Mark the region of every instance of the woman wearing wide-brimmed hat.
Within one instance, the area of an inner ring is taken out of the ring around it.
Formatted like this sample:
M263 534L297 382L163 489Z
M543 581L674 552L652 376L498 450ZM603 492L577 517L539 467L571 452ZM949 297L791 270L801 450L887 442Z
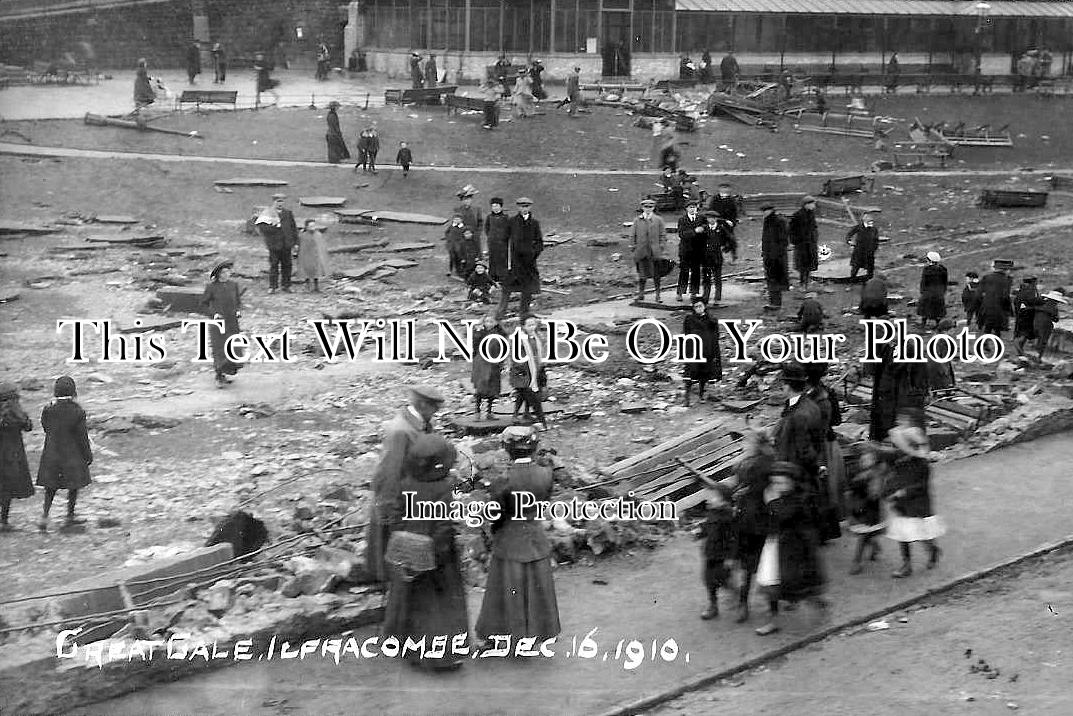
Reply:
M416 438L405 457L399 492L391 507L388 522L393 526L384 557L391 566L391 579L382 630L384 636L397 638L401 644L424 639L425 651L409 651L404 655L413 665L437 669L449 669L461 666L462 660L453 645L455 637L469 634L468 614L454 524L451 520L405 518L405 493L412 491L414 504L430 504L435 515L436 504L449 508L455 484L451 471L457 456L455 448L440 435L422 434ZM447 636L448 649L438 655L433 652L432 640L438 636Z
M224 322L223 332L217 326L209 326L209 333L217 387L222 387L230 382L241 366L228 358L225 351L226 340L240 331L238 322L241 306L241 293L236 283L231 280L232 261L225 260L216 264L210 273L210 282L206 285L201 301L206 313L215 320Z
M885 493L891 509L887 525L886 536L900 544L902 566L891 575L895 578L903 578L912 574L911 545L915 542L924 542L929 551L928 569L934 568L940 557L941 550L934 541L946 532L942 520L934 513L930 491L931 470L929 441L924 431L924 412L915 408L899 409L897 425L890 432L890 442L897 451L892 461L893 475L886 485Z
M516 504L515 494L529 493L535 501L549 501L553 485L551 468L534 464L532 459L540 440L532 427L512 426L501 433L501 444L513 462L507 472L496 479L490 488L492 497L500 503L500 518L493 525L492 555L484 597L476 628L477 638L486 639L492 636L510 636L513 644L526 636L542 640L557 636L561 631L551 563L552 547L547 537L543 521L535 518L536 507Z
M342 132L337 111L340 106L338 101L331 101L328 106L328 110L326 118L327 126L326 140L327 144L328 163L336 164L351 157Z
M20 404L17 386L12 383L1 383L0 388L0 532L10 531L8 520L11 500L28 498L35 494L23 439L22 433L32 430L32 422Z

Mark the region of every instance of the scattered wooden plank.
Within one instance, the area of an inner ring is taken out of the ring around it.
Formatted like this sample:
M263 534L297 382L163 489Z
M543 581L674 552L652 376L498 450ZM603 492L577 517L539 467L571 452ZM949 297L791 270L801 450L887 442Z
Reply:
M388 245L388 240L382 240L378 241L371 241L334 247L328 249L328 253L332 254L343 253L356 253L373 249L382 248Z
M183 321L179 320L173 320L169 321L160 321L153 323L149 323L138 326L133 326L119 329L120 334L143 333L153 331L163 331L175 329L181 327Z
M37 234L47 234L54 233L60 230L59 228L40 224L32 224L20 222L4 221L0 221L0 235Z
M341 207L345 205L346 201L346 197L315 196L313 197L300 197L299 202L302 206L311 207Z
M460 430L467 435L487 435L500 433L507 428L515 424L512 416L505 416L493 415L492 419L470 415L456 418L450 421L452 426Z
M158 244L165 241L164 235L148 235L146 236L120 237L116 236L86 236L85 241L92 243L100 243L118 245L127 245L144 246Z
M414 267L419 265L418 262L406 259L396 258L389 258L380 263L391 268L398 269L402 269Z
M390 244L383 250L390 252L404 252L424 250L433 248L437 245L429 242L401 242L396 244Z
M13 293L15 294L0 295L0 304L3 304L13 302L19 300L22 295L18 293Z
M92 218L96 223L117 224L135 224L139 222L137 218L127 215L98 215Z
M289 182L282 180L259 178L236 177L234 178L215 180L213 185L220 186L268 187L276 187L287 186Z
M659 310L672 312L677 311L687 310L691 307L685 304L667 303L658 303L651 301L643 301L635 300L630 303L631 306L646 309Z
M410 223L430 225L442 225L448 222L446 218L416 213L387 210L366 210L359 213L360 216L364 216L372 219L398 223Z

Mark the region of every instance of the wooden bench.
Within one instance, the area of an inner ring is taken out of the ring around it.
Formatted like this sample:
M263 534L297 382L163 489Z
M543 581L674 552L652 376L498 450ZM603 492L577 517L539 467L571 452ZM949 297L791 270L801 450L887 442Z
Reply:
M182 105L191 103L195 104L195 111L200 111L201 104L216 104L231 105L233 110L237 110L237 91L213 90L184 90L177 101L178 108L182 110Z
M654 86L655 90L669 90L694 88L699 84L699 80L695 79L664 79L656 82Z
M865 190L866 180L863 175L856 175L828 180L824 182L821 194L826 197L840 196L844 194Z
M405 104L409 103L416 104L443 104L443 97L454 95L457 90L457 85L443 85L434 87L415 89L389 89L385 91L385 103Z
M628 92L633 92L644 93L648 89L646 85L637 83L609 83L598 82L594 83L582 83L579 88L582 91L596 92L600 94L608 92L617 92L624 95Z

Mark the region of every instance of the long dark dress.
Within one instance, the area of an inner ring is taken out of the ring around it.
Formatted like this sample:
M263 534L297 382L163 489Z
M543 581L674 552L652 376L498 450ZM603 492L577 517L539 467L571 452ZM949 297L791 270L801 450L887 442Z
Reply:
M938 263L925 266L922 271L920 283L920 297L916 313L925 320L938 320L946 316L945 294L947 290L948 278L947 268Z
M496 334L506 337L503 331L498 325L490 329L482 327L475 329L473 335L473 354L471 378L473 385L475 398L482 399L493 399L498 397L502 391L502 363L491 363L483 358L478 349L482 341L489 335Z
M91 484L89 467L93 459L86 424L86 416L84 411L74 400L57 398L43 409L41 423L45 433L45 442L41 457L36 484L42 487L53 489L80 489Z
M542 521L535 519L536 506L518 513L513 495L517 492L530 492L537 501L549 500L553 482L551 469L526 462L514 462L506 474L493 483L490 494L503 506L502 518L493 527L492 557L481 611L476 624L477 635L482 638L498 635L510 635L513 641L525 637L545 639L558 635L561 630L551 564L552 547L546 535Z
M485 217L484 228L487 243L489 266L489 274L493 281L500 282L507 276L509 230L510 217L504 212L500 211L499 213L491 212Z
M155 103L156 95L151 86L148 73L145 67L138 67L136 71L136 76L134 86L134 99L135 105L139 107Z
M1054 325L1059 319L1059 315L1057 303L1050 301L1044 301L1043 304L1036 307L1033 321L1033 331L1039 343L1040 350L1045 350L1049 343L1050 338L1052 334Z
M893 540L900 542L910 542L936 539L946 532L942 520L934 514L930 491L931 468L928 459L902 455L893 462L893 474L885 488L886 494L891 496L902 489L906 495L892 499L886 535Z
M998 333L1008 329L1009 318L1013 311L1010 294L1012 286L1009 276L998 271L984 275L979 284L979 301L978 324L981 329L989 332Z
M728 504L714 509L710 508L706 511L705 521L702 526L703 546L703 581L712 603L718 603L718 589L727 586L730 576L730 571L726 565L726 560L735 558L737 554L737 534L733 510Z
M687 379L702 382L722 379L721 357L718 338L718 322L707 314L699 315L694 312L686 316L683 327L683 333L689 335L696 335L700 337L703 362L693 363L686 363L684 371Z
M328 158L328 162L334 164L339 163L343 160L350 158L350 154L343 135L341 129L338 115L335 109L329 109L327 116L327 124L328 130L326 136Z
M390 522L403 530L429 536L433 540L436 562L435 570L420 573L410 581L406 581L400 571L392 570L382 632L385 636L394 636L403 644L409 639L417 640L424 639L426 650L431 648L432 638L447 635L448 648L442 656L412 651L405 653L408 660L432 667L449 667L460 657L451 653L450 644L457 635L468 635L469 627L465 591L455 539L455 527L451 521L429 520L401 520L403 513L403 500L401 493L393 506ZM415 492L414 500L450 504L455 479L441 471L417 469L412 461L404 467L400 492Z
M23 439L22 432L32 430L32 422L15 399L0 401L0 501L28 498L33 495L34 489Z
M884 440L896 423L898 409L909 407L924 410L929 387L927 363L917 363L895 362L893 356L894 349L893 344L887 344L880 349L881 362L873 365L873 393L870 414L870 439L876 441Z
M755 574L761 551L765 542L767 527L763 493L768 484L770 469L774 462L774 455L770 453L761 452L741 460L734 470L739 483L734 495L735 508L738 533L738 558L743 569L750 574Z
M209 333L213 356L214 368L218 375L235 375L242 365L228 360L224 349L227 338L240 332L237 314L241 307L240 293L237 284L231 281L212 281L206 286L201 302L210 316L220 315L225 325L225 329L222 333L217 327L210 326Z
M815 214L803 207L792 215L789 224L790 243L794 246L794 265L796 270L800 272L808 272L815 271L818 267L818 229Z
M825 577L817 554L818 534L813 519L815 511L809 503L809 496L797 490L764 504L768 527L768 542L763 549L768 550L771 543L777 544L777 561L778 567L777 584L771 584L770 575L765 575L763 564L757 577L758 583L770 598L794 602L821 594L825 584Z

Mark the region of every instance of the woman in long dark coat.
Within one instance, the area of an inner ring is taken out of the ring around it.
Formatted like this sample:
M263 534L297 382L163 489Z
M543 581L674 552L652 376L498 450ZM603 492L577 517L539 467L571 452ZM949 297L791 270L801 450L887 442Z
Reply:
M807 289L810 278L810 274L818 268L818 227L815 215L816 203L814 197L806 196L802 201L802 205L791 217L789 223L789 234L790 242L794 249L794 265L799 275L799 280L803 289Z
M945 296L947 291L948 277L947 269L940 263L941 257L937 252L929 252L927 256L928 264L923 268L920 283L920 296L917 308L917 312L922 320L921 325L926 327L928 320L934 320L937 324L946 314Z
M714 380L720 380L722 376L721 356L718 338L719 323L709 315L706 302L698 299L693 302L693 311L684 319L683 334L699 336L701 343L701 357L703 362L685 363L685 405L689 407L691 390L694 382L698 383L698 398L703 400L707 382Z
M8 522L11 500L30 498L34 492L28 461L21 432L32 431L32 422L19 403L17 386L10 383L0 384L0 532L6 532L11 529Z
M327 125L327 132L326 136L328 159L328 163L337 164L351 157L341 129L337 110L341 104L335 101L330 102L326 119Z
M993 265L994 270L983 277L979 284L979 308L977 316L978 327L985 332L998 336L1008 329L1009 318L1013 311L1011 296L1011 279L996 261Z
M56 492L62 488L68 491L66 526L70 527L83 521L75 518L75 508L79 491L91 483L89 468L93 460L86 424L86 413L75 400L76 388L74 380L67 375L57 379L54 388L54 400L44 408L40 422L45 433L45 441L40 461L36 485L45 488L45 498L42 517L38 525L40 531L47 531L49 514Z
M230 382L241 366L228 358L225 352L225 345L228 338L240 332L238 321L241 307L240 292L237 285L229 279L233 262L223 261L216 265L210 273L210 282L207 284L200 303L215 320L223 320L225 327L222 333L216 326L209 326L209 336L212 349L216 383L219 388Z
M532 464L532 457L539 441L535 432L531 427L514 426L505 430L501 437L502 444L513 462L507 473L498 477L491 487L491 496L501 504L501 516L493 526L492 554L482 607L476 625L477 638L484 640L494 636L510 636L512 645L522 638L550 639L561 632L551 563L552 547L546 535L543 522L535 518L535 506L519 511L515 503L515 493L531 493L536 501L545 501L550 498L553 482L552 469Z
M879 442L885 439L891 429L896 423L897 411L901 408L908 407L924 409L929 386L927 364L899 362L894 360L894 346L892 342L882 346L879 351L880 362L873 365L873 393L870 414L870 426L869 439Z
M488 361L483 357L479 348L482 342L490 335L497 335L505 338L505 334L499 323L498 319L493 315L486 315L480 327L474 330L473 337L473 354L471 378L474 390L475 410L475 415L479 417L481 413L482 403L487 400L486 418L492 419L493 404L502 391L501 375L502 371L502 362L493 363ZM494 353L496 349L489 342L489 350Z
M768 483L770 470L775 461L775 450L766 432L753 430L746 433L743 453L733 472L737 481L733 496L738 534L737 543L737 552L739 563L744 573L739 592L739 612L736 622L741 623L749 619L749 593L752 580L757 571L760 557L766 538L766 514L763 496Z
M820 530L821 542L841 537L840 521L842 514L841 506L845 484L844 457L834 427L842 423L842 409L836 392L825 385L822 380L830 364L824 363L811 363L806 365L809 387L805 395L816 404L820 410L824 432L824 450L819 456L819 464L825 471L825 477L821 481L821 490L816 499L821 519Z
M461 666L462 660L452 647L455 637L469 634L467 609L454 523L448 520L402 519L405 514L404 493L412 491L415 503L441 503L449 507L456 482L449 472L456 459L456 450L441 435L423 434L413 444L404 465L400 492L387 521L398 529L432 538L436 567L428 571L410 573L403 567L393 567L382 632L385 637L396 637L402 645L409 639L425 641L425 652L407 651L405 657L414 665L437 669L449 669ZM432 639L446 635L448 647L441 656L430 652Z
M145 59L139 59L137 65L133 96L136 109L146 106L155 102L156 98L156 94L151 86L150 80L147 69L147 64Z
M806 599L822 610L827 605L820 597L826 583L818 555L818 530L813 520L814 508L810 503L809 490L804 483L804 475L796 464L777 461L771 468L770 482L764 493L764 499L768 536L761 554L757 577L757 583L768 597L771 617L769 622L755 631L762 636L778 631L779 600L795 603Z
M489 275L493 281L500 282L508 275L508 246L510 227L510 218L503 210L503 199L499 197L493 197L490 201L491 211L484 217L484 229L487 245Z

